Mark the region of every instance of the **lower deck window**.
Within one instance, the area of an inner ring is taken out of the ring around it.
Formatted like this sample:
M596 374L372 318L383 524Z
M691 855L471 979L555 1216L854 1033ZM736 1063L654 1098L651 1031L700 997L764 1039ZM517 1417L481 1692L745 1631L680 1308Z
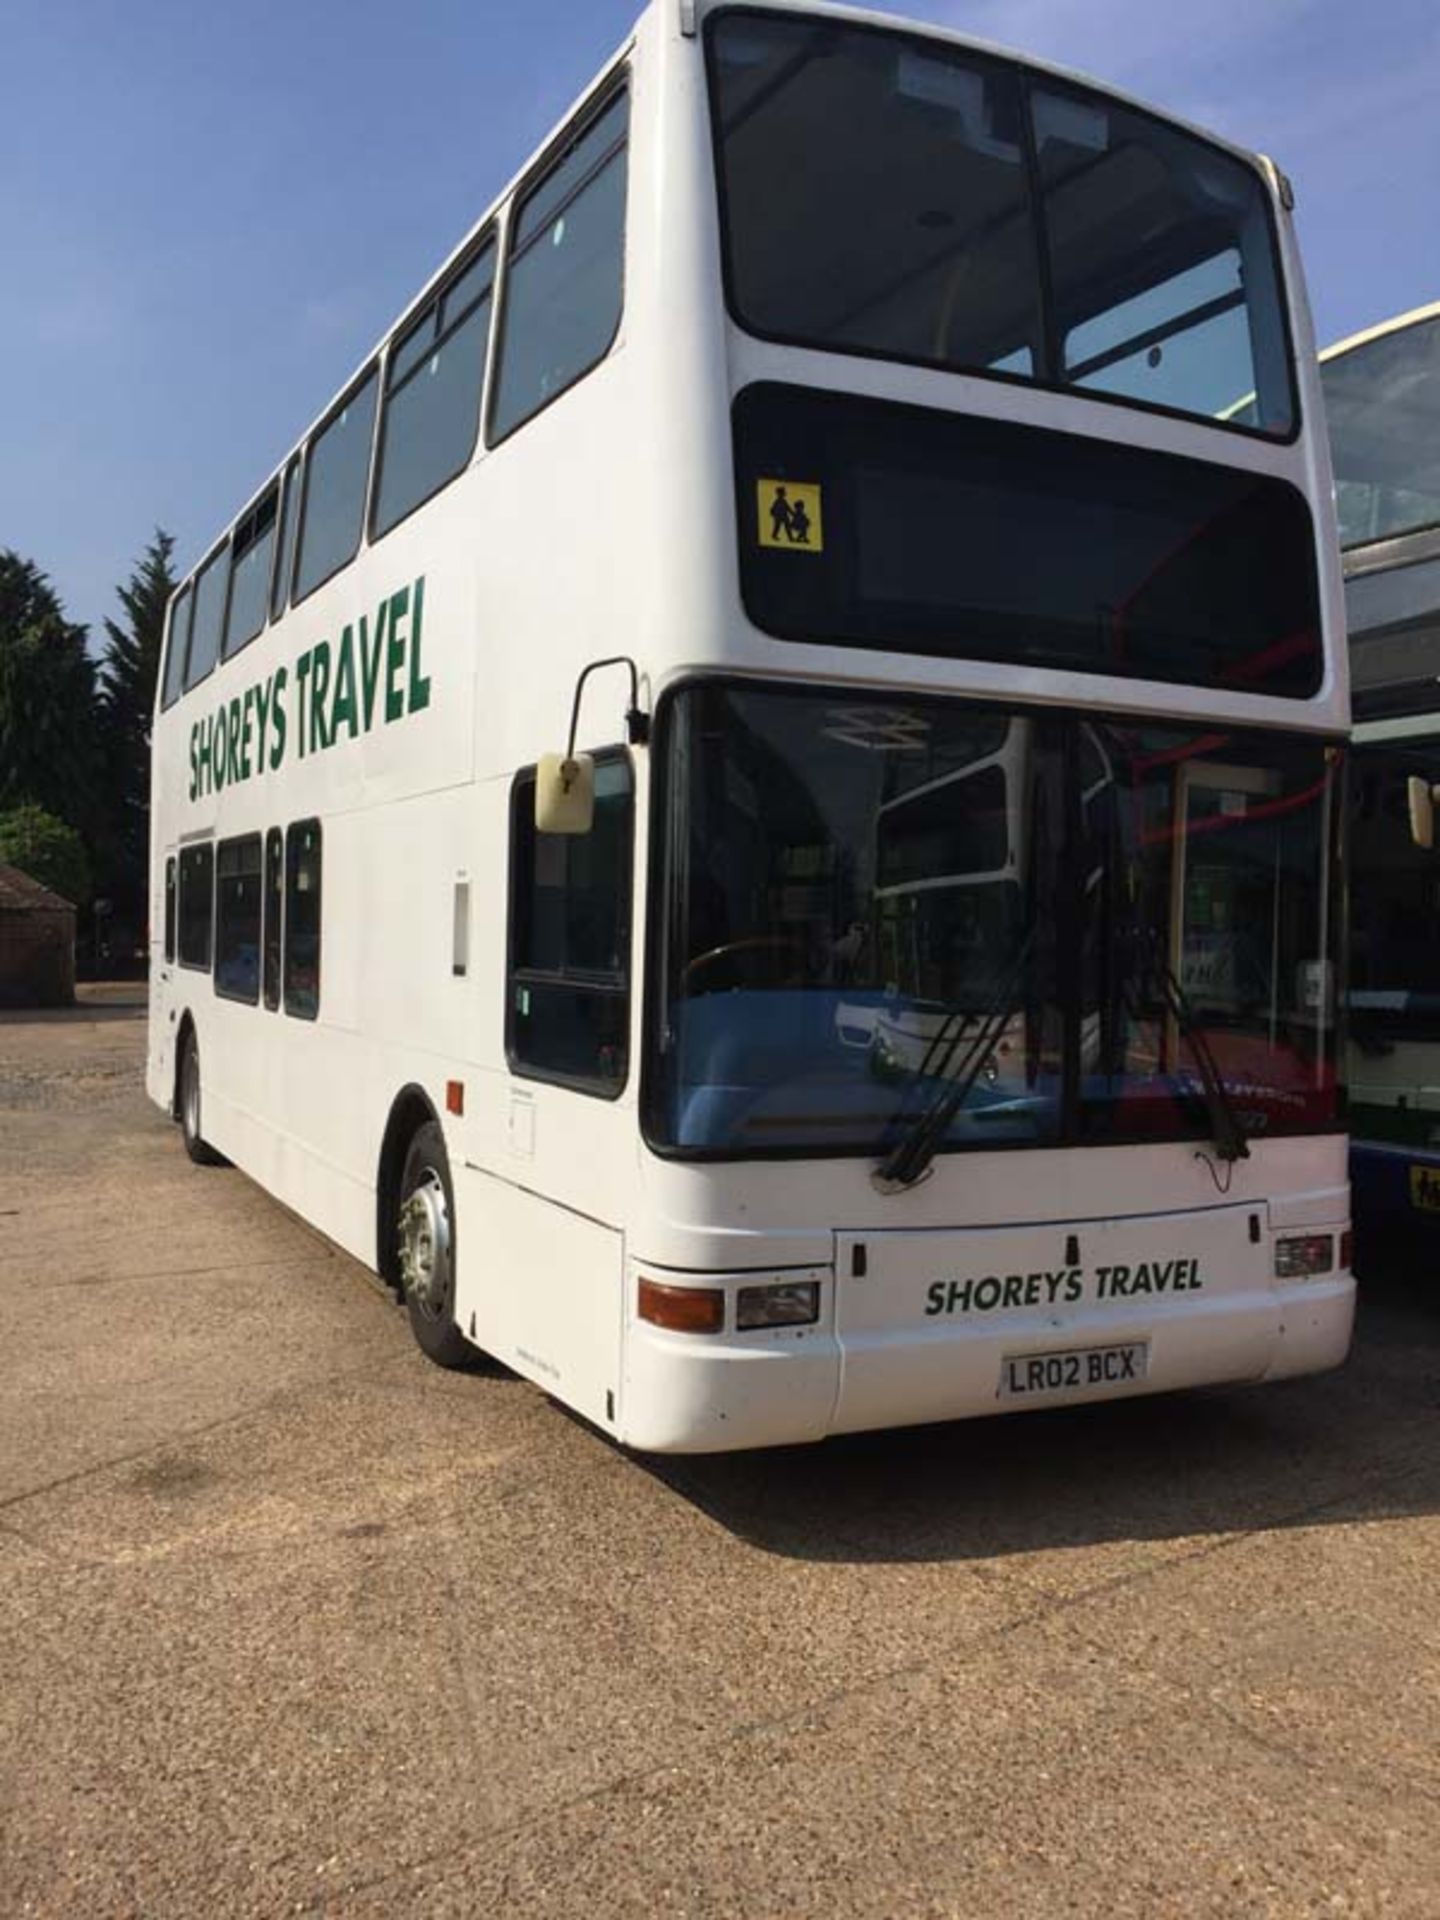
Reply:
M214 849L209 843L183 849L180 855L179 874L178 955L181 966L210 971L212 956Z
M314 819L293 824L287 831L285 849L284 974L284 1006L287 1014L309 1019L317 1017L320 995L322 839L320 822Z
M613 1097L622 1090L628 1067L631 872L633 839L633 783L628 759L618 755L597 762L594 822L588 835L553 835L536 831L534 773L519 776L512 793L511 934L506 1044L514 1071Z
M222 996L255 1003L259 994L261 927L261 840L257 833L219 844L217 852L215 987Z

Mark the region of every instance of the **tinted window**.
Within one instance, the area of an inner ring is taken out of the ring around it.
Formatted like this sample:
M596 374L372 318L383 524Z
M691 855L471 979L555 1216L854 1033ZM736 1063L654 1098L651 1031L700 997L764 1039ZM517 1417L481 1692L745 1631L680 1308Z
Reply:
M714 76L732 300L752 330L824 344L970 367L1032 372L1040 350L1039 295L1029 211L1021 95L1015 70L973 60L951 49L803 21L754 20L739 16L718 21L713 31Z
M377 383L373 370L312 442L307 462L294 597L298 602L352 559L359 545L369 463Z
M271 828L266 836L263 959L264 1000L267 1008L273 1010L280 1004L284 874L283 837L279 828Z
M317 819L294 824L287 830L285 852L284 971L284 1004L287 1014L314 1019L318 1013L321 954L321 827Z
M387 393L383 412L373 530L380 535L462 470L474 450L491 307L490 292L494 250L488 248L431 307L394 351L387 373Z
M266 621L276 529L278 489L272 487L236 529L232 545L231 580L223 651L226 659L240 650L261 631Z
M180 854L178 952L181 966L210 970L211 966L213 895L214 849L209 843L184 849Z
M255 1003L259 990L261 922L261 842L258 834L218 844L216 860L216 929L215 982L217 991L225 996Z
M221 549L198 576L195 589L195 606L185 681L186 691L208 676L218 659L228 577L227 550Z
M597 762L594 823L589 835L538 834L534 824L534 775L519 777L512 794L511 945L507 1033L511 1061L518 1072L565 1082L613 1096L624 1086L628 1057L630 908L633 823L633 790L629 762L619 757Z
M1235 157L1151 117L1080 92L1033 88L1032 100L1054 319L1062 361L1057 376L1069 383L1190 413L1239 419L1279 435L1293 425L1289 374L1279 286L1266 200L1254 171Z
M271 618L279 619L288 601L298 517L297 500L300 456L292 457L286 470L282 491L278 540L279 553L271 599Z
M1322 379L1331 444L1342 545L1350 547L1440 525L1440 319L1440 314L1373 339L1323 362Z
M790 640L833 640L858 645L1306 697L1318 690L1322 664L1314 533L1303 495L1280 480L1187 458L1058 432L785 387L754 385L735 405L742 591L755 624ZM815 501L802 547L772 534L781 489L799 505L803 482Z
M490 435L499 441L604 357L618 327L622 297L624 225L626 96L621 95L576 141L541 183L527 195L516 214Z
M185 658L187 648L192 601L191 588L187 586L175 600L172 606L164 685L163 706L168 708L180 694L184 683Z
M1283 435L1293 423L1288 351L1267 191L1257 171L1218 147L1097 94L1027 77L1019 66L892 30L733 11L714 16L707 30L728 300L738 320L757 333L802 344L1079 386Z
M167 858L165 868L164 922L164 956L167 963L174 961L175 955L177 908L177 864L174 856Z

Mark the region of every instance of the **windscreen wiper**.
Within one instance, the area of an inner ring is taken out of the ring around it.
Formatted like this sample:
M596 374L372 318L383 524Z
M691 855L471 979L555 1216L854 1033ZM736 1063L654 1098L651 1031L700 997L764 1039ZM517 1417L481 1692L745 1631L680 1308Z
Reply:
M1198 1068L1219 1159L1229 1162L1249 1157L1247 1133L1234 1106L1208 1041L1195 1015L1194 1008L1179 979L1167 963L1156 959L1152 962L1163 1002L1188 1043Z
M911 1188L927 1176L939 1146L999 1042L1015 1010L1019 988L1027 966L1034 932L1026 936L1011 966L979 1018L979 1024L953 1076L937 1094L917 1112L911 1125L871 1173L872 1184L882 1193L891 1194ZM914 1076L917 1081L934 1072L946 1075L968 1027L968 1017L947 1047L943 1061L936 1065L937 1043L932 1043Z

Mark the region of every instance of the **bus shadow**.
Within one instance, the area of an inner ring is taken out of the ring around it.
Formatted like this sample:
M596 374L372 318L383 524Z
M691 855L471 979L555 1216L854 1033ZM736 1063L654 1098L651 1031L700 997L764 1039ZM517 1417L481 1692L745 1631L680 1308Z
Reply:
M878 1562L973 1560L1122 1541L1160 1541L1318 1524L1337 1514L1364 1521L1440 1511L1440 1291L1382 1275L1366 1287L1353 1357L1338 1373L1263 1387L1218 1390L839 1438L814 1447L644 1461L647 1470L734 1535L772 1554L813 1561Z

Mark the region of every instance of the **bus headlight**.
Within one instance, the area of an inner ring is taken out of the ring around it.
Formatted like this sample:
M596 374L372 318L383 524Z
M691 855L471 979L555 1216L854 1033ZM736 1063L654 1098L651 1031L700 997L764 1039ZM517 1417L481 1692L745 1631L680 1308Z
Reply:
M1308 1277L1330 1272L1334 1266L1334 1235L1329 1233L1285 1237L1276 1240L1274 1250L1274 1270L1276 1278L1289 1279Z
M814 1323L819 1315L819 1283L814 1281L789 1281L739 1288L736 1298L736 1326L739 1331L778 1326Z

